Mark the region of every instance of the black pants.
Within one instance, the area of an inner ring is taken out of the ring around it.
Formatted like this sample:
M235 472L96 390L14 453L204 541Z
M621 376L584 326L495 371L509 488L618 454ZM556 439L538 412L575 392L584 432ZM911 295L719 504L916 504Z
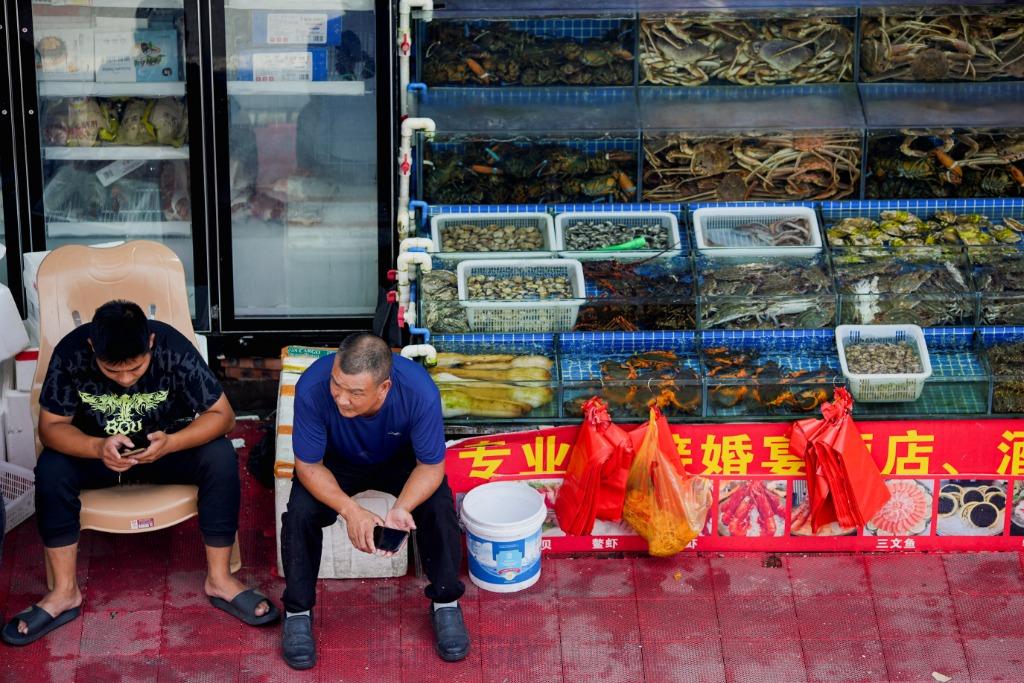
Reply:
M229 440L222 437L198 447L169 454L153 463L136 465L121 475L123 483L190 484L198 486L198 518L205 544L212 547L228 547L233 545L238 527L240 499L240 483L236 453ZM35 496L37 523L44 545L49 548L63 547L78 542L80 533L81 490L106 488L118 485L118 474L107 468L101 460L77 458L47 448L42 451L35 469L36 481Z
M337 513L314 497L294 476L287 510L282 517L282 560L286 575L286 588L283 595L284 608L291 613L310 610L315 604L315 590L322 552L322 529L336 522ZM461 536L450 489L445 478L438 489L411 513L417 528L417 548L430 583L425 590L426 597L435 602L444 603L457 600L464 593L464 586L457 576L461 561ZM369 467L354 466L337 458L325 458L324 463L333 474L342 490L349 496L371 489L399 495L415 465L413 455L396 456L392 461Z

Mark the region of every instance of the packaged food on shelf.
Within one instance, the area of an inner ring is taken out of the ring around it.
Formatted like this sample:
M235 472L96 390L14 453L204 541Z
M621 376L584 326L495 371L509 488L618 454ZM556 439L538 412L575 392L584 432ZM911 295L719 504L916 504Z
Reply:
M843 383L832 330L803 330L783 335L773 331L707 331L702 333L701 357L706 377L708 416L746 417L807 414L816 412L824 402L832 400L834 387Z
M149 98L123 98L86 97L82 98L60 98L44 101L42 136L44 144L49 146L90 147L100 145L159 145L180 147L187 142L188 124L186 106L183 98L171 97Z
M629 85L634 84L633 23L632 18L575 16L570 19L544 18L505 21L501 20L460 21L435 19L426 25L426 33L418 58L421 80L429 86L546 86L555 85L596 86Z
M1006 6L946 6L940 5L865 7L861 11L860 44L861 77L865 82L888 81L984 81L996 79L1024 79L1024 63L1013 58L1020 55L1020 28L1024 20L1024 8L1015 7L1013 2Z
M94 30L90 28L61 28L39 27L35 32L35 63L37 76L40 80L93 81L96 75L95 63Z
M179 68L179 37L176 30L147 30L95 31L96 80L103 82L173 82L182 80Z
M343 12L322 12L254 10L252 14L252 44L273 46L284 45L340 45L342 40Z
M425 145L423 160L424 199L432 204L466 204L589 203L605 201L630 201L636 198L636 181L637 155L635 138L608 138L579 136L555 137L551 136L523 137L510 142L487 136L438 135Z
M703 406L702 385L694 332L651 332L641 336L614 332L561 334L559 338L560 348L559 361L563 395L563 414L572 419L582 416L582 405L593 396L600 396L608 405L609 414L616 419L634 419L646 417L651 406L657 406L667 418L701 415Z
M1016 197L1024 196L1024 128L907 127L894 130L869 130L865 168L865 197L870 198Z
M851 81L853 76L854 16L851 10L831 11L819 8L811 11L789 12L780 9L767 12L719 11L640 15L640 84L690 86L727 84L746 85L829 83Z
M163 219L170 221L186 221L191 220L191 191L189 183L189 168L187 163L164 163L161 168L160 179L160 188L161 206L163 210Z
M63 164L46 182L43 192L43 201L49 222L110 222L115 223L138 222L154 223L166 220L187 220L189 211L187 162L181 161L147 162L105 186L96 173L104 167L105 162L93 162L86 164Z
M709 258L700 255L697 261L699 329L813 329L830 326L834 323L837 303L831 273L823 257L808 258L792 257L756 258Z
M964 251L957 247L908 247L897 250L882 248L851 248L839 247L832 250L833 268L840 299L840 323L867 324L909 323L924 327L972 325L976 318L976 297Z
M439 336L431 340L437 351L437 364L429 369L431 376L441 393L442 409L446 418L470 418L507 419L557 416L557 405L554 401L557 391L557 371L554 366L554 341L550 335L518 335L505 337L501 335L469 335L456 337Z
M303 49L269 48L261 49L241 50L235 55L234 74L235 79L241 81L270 82L315 82L328 80L328 48L320 46L308 46Z
M632 332L640 330L686 330L695 328L696 316L692 267L688 258L682 256L619 260L617 256L600 260L588 259L581 261L584 280L586 284L586 299L582 304L574 327L576 331Z

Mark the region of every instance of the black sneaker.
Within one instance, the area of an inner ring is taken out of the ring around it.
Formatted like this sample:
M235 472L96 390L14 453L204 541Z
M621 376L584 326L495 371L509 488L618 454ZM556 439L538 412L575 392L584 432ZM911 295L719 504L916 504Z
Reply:
M468 655L470 644L469 637L465 626L461 609L458 605L436 609L430 604L431 620L436 639L435 650L444 661L453 662L464 659Z
M296 615L286 617L283 621L282 650L284 660L291 668L300 670L312 668L316 663L316 646L312 631L312 621L310 615Z

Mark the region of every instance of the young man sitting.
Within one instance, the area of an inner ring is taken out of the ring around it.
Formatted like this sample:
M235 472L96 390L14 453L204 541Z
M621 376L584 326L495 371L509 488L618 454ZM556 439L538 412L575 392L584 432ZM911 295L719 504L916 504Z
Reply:
M236 453L225 436L234 426L234 413L218 381L191 342L169 325L147 320L139 305L125 301L112 301L98 308L92 322L71 332L55 347L40 394L39 436L44 447L36 467L36 518L54 580L54 588L35 605L15 616L1 631L2 640L13 645L26 645L79 616L82 597L76 578L81 490L111 487L120 483L191 484L198 486L198 516L209 565L204 589L213 604L251 625L275 622L280 613L267 597L241 584L229 571L230 555L238 527L240 487Z

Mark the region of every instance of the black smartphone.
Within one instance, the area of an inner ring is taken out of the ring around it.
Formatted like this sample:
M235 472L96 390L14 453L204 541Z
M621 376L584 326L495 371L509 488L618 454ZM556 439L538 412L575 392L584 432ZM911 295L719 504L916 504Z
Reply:
M144 450L150 446L150 442L146 433L144 432L138 432L128 435L133 445L132 450L140 449Z
M403 545L407 537L409 532L392 528L380 526L375 526L373 540L376 550L387 552L397 552Z

